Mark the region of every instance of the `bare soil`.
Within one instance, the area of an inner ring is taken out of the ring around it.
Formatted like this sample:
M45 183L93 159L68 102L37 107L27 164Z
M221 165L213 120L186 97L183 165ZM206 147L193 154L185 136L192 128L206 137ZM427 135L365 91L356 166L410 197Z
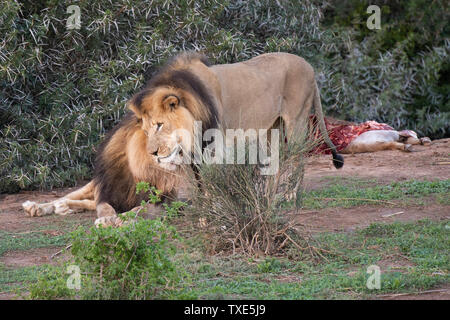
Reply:
M390 151L382 151L374 153L366 153L350 155L344 155L344 167L338 170L333 167L330 156L315 156L309 160L305 170L305 190L317 189L329 184L329 178L334 177L346 179L362 179L367 180L376 179L377 183L388 183L415 179L422 180L450 179L450 139L435 140L430 146L414 146L414 152ZM408 205L400 207L385 206L376 206L369 204L350 208L329 208L321 210L293 212L300 223L305 224L313 231L351 231L358 228L367 226L374 222L414 221L426 218L433 220L444 220L450 218L450 206L446 205L433 204L425 206Z
M316 189L328 184L330 180L325 178L333 177L351 179L376 179L378 183L387 183L414 179L421 180L450 179L450 139L434 140L431 146L414 146L415 151L410 153L398 151L383 151L375 153L344 155L345 164L343 169L337 170L332 166L331 156L325 155L315 156L310 159L306 167L305 180L305 186L307 190ZM366 226L373 222L414 221L425 218L436 220L450 219L450 206L435 204L424 206L410 206L400 207L365 205L346 209L340 208L329 208L321 210L293 213L298 221L307 226L313 231L339 231L350 232L358 228ZM0 231L15 233L42 232L51 235L58 235L62 227L73 226L74 229L77 224L93 223L96 217L95 212L86 212L71 214L64 216L51 216L32 218L25 216L21 206L22 202L27 200L43 202L54 200L76 188L66 188L47 192L21 192L17 194L0 195ZM52 263L50 256L62 248L55 247L9 252L0 257L0 263L14 268ZM431 292L403 295L380 296L384 299L450 299L449 286ZM11 299L13 295L6 293L0 293L0 299ZM382 217L397 212L404 212L388 217ZM390 262L392 267L396 267L395 263Z
M331 157L322 155L311 157L305 171L305 185L307 189L316 188L324 184L323 177L328 176L351 178L370 179L375 179L380 182L387 182L402 181L414 179L421 180L450 179L450 138L433 141L430 146L423 146L419 145L413 146L414 152L404 152L396 150L389 150L372 153L348 154L344 155L344 167L338 170L333 167Z
M340 231L351 232L358 228L366 227L375 222L387 223L391 223L395 221L415 221L423 219L428 219L436 221L446 220L450 219L450 206L444 206L433 204L425 208L420 206L414 207L396 207L368 206L361 206L349 208L329 208L321 210L293 213L291 214L296 216L296 220L303 225L307 226L309 230L313 232L332 231Z
M51 257L60 250L58 247L48 247L46 248L38 248L30 250L22 251L12 251L8 252L1 257L0 258L0 263L9 268L16 268L21 267L36 266L44 264L55 264L56 260Z

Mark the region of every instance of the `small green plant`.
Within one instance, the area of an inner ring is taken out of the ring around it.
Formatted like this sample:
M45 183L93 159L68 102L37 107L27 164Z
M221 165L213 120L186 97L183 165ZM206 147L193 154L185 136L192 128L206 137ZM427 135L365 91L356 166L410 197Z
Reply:
M174 201L169 205L165 203L164 202L163 206L165 209L166 218L170 220L173 218L177 217L179 213L186 205L186 203L184 202L178 201Z
M179 276L172 258L175 253L175 247L170 241L177 237L175 229L159 219L149 221L139 217L133 217L132 223L126 224L119 228L100 228L92 227L88 230L81 227L72 233L71 261L66 263L60 268L51 269L34 284L30 285L30 298L37 299L71 298L75 297L83 299L149 299L164 296L165 292L180 280ZM66 283L68 276L65 271L69 265L78 266L81 273L81 287L79 291L67 288Z
M161 197L160 199L161 191L157 189L153 186L150 187L148 182L138 182L136 185L136 194L138 194L142 192L144 193L148 193L149 199L148 201L153 204L157 204L157 203L161 202ZM145 206L145 202L144 200L141 204L141 205Z
M157 189L153 186L149 186L148 182L139 182L136 186L136 193L138 194L142 192L144 193L148 193L148 198L149 196L148 202L154 205L161 202L161 191ZM162 207L165 209L165 213L162 218L169 220L177 216L180 211L186 206L186 202L176 201L172 201L170 204L162 203ZM145 207L146 203L144 200L140 203L142 207Z
M257 272L260 273L271 273L276 271L280 269L282 265L281 265L280 261L274 258L266 258L264 261L260 262L257 266Z

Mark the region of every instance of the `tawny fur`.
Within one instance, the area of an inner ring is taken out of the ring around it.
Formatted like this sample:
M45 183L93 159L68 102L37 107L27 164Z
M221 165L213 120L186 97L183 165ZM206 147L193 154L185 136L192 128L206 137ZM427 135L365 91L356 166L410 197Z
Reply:
M196 119L209 126L215 124L213 106L206 106L210 98L206 96L206 90L198 85L189 84L188 81L195 81L186 70L186 64L196 60L200 61L203 57L199 55L183 55L175 59L142 90L129 101L128 106L132 113L128 114L109 134L99 148L95 163L94 179L85 186L53 202L40 204L28 201L22 204L27 216L40 216L54 214L65 215L75 210L96 210L98 218L95 224L112 225L117 224L116 213L132 210L139 205L144 196L136 195L136 183L142 181L147 182L162 192L162 199L175 199L181 171L180 167L173 170L167 170L156 162L155 152L161 157L170 152L171 148L165 138L177 129L183 129L193 133L193 124ZM160 135L155 135L154 128L157 123L164 123L165 125ZM204 96L199 97L195 89L202 91Z
M202 131L219 126L224 129L270 129L279 118L284 122L288 140L298 130L305 128L312 106L315 110L323 138L332 151L334 164L338 169L343 163L343 158L338 154L325 129L319 92L316 82L313 68L303 59L295 55L284 53L264 54L244 62L232 64L210 66L204 57L197 54L185 53L176 57L139 92L129 101L129 108L133 113L123 119L107 138L99 149L96 161L94 179L77 193L76 198L71 194L50 204L24 204L25 211L31 216L44 214L59 213L56 209L58 202L60 207L92 209L94 201L99 219L95 223L108 224L115 219L117 210L122 211L128 210L139 203L139 198L135 194L135 186L137 181L146 181L163 191L163 195L168 197L175 193L179 177L179 167L172 171L164 170L165 166L156 161L169 154L175 145L181 143L185 149L192 150L190 145L186 147L184 139L172 134L175 129L184 129L189 135L193 136L193 121L202 121ZM167 168L172 170L171 164L167 164Z

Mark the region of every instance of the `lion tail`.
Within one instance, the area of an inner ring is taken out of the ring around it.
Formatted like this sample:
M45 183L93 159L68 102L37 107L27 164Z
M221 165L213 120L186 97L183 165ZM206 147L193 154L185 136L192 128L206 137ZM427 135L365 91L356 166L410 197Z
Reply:
M319 126L319 128L325 142L331 150L333 159L334 166L338 169L342 168L344 164L344 159L342 155L338 154L335 146L329 137L326 127L323 114L319 90L316 82L314 81L315 90L313 102L317 119Z

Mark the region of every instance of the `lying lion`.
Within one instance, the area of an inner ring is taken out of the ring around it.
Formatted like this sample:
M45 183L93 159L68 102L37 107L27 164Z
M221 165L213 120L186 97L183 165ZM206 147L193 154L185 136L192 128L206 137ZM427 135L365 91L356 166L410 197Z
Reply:
M145 181L162 191L162 200L176 197L177 189L182 172L174 160L180 151L193 152L193 147L194 121L201 121L203 132L210 128L270 129L280 119L285 125L287 140L297 129L306 127L311 109L314 106L322 136L333 154L333 162L336 168L343 167L343 158L337 152L326 131L323 117L319 91L315 79L313 68L302 58L288 53L268 53L240 63L211 66L204 56L194 53L183 53L173 59L138 93L129 101L128 106L131 111L106 137L97 152L93 180L83 187L53 202L41 204L28 201L22 204L26 214L33 217L54 214L64 215L76 209L96 210L98 216L95 225L118 225L117 212L128 211L139 205L142 198L135 193L136 182ZM174 135L176 131L187 132L190 137Z

